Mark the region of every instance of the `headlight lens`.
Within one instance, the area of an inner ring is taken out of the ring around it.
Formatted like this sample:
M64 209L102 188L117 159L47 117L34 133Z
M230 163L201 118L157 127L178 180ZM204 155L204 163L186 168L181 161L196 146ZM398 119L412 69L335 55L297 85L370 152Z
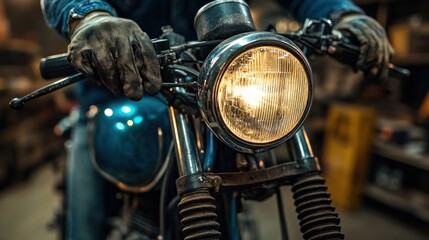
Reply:
M218 46L210 53L203 66L199 78L199 84L198 97L200 109L204 120L216 136L231 147L242 152L255 152L267 150L274 147L288 139L301 127L310 108L312 97L312 76L309 64L300 49L288 39L270 32L253 32L238 35L226 40Z
M217 88L216 104L222 119L227 128L237 137L245 141L258 144L276 141L291 132L300 121L306 109L309 95L308 77L301 63L294 55L282 48L271 46L262 46L250 49L240 54L232 60L220 78Z

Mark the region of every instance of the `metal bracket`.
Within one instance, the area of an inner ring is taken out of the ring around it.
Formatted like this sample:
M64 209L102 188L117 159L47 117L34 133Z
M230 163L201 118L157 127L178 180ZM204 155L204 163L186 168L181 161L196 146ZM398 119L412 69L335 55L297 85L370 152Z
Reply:
M317 158L313 158L305 159L298 164L295 162L289 162L263 169L245 172L231 172L215 173L205 172L182 176L176 180L176 184L179 195L197 190L203 188L208 189L212 189L216 192L222 192L242 190L243 191L252 187L268 186L268 184L281 185L287 185L289 182L297 177L313 172L317 172L320 170Z

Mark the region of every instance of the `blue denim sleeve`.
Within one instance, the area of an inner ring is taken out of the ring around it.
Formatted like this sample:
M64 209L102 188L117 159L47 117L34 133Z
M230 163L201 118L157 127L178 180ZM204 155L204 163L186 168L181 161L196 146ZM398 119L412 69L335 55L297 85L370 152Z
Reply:
M83 17L88 13L92 11L99 10L107 11L113 15L117 15L115 10L106 2L102 0L41 0L41 6L42 10L45 20L51 28L55 30L68 40L69 38L68 32L69 26L69 19L71 16L76 17Z
M279 3L285 4L288 9L292 11L298 20L302 21L308 18L320 19L321 18L332 18L334 13L341 13L352 12L363 13L365 12L350 0L278 0Z

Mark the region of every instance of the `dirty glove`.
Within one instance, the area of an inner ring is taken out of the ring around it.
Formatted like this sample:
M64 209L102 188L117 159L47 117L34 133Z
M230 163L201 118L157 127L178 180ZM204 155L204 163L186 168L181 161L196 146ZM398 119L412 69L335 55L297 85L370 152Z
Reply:
M383 80L387 79L388 67L389 62L394 52L393 48L390 44L385 32L382 26L372 18L365 15L355 14L342 17L334 26L334 29L339 31L346 35L346 36L351 34L360 44L360 52L357 63L357 68L363 71L365 78L372 80L373 79L379 79Z
M92 12L77 23L71 22L70 29L71 41L68 47L68 58L71 63L76 69L84 74L109 88L115 95L119 96L124 94L129 98L133 100L138 100L142 98L144 92L154 95L158 93L161 85L160 68L154 48L148 36L134 21L112 16L105 12Z

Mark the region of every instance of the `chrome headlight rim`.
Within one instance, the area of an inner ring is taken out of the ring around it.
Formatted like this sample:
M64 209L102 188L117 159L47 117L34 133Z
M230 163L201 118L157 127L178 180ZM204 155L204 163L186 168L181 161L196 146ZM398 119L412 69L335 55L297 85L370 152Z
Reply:
M302 51L290 40L280 35L270 32L248 32L231 37L220 44L211 52L202 67L199 78L198 103L203 118L207 125L218 138L236 150L245 153L263 152L272 149L285 141L295 134L302 126L310 110L313 97L313 78L310 65ZM229 130L222 119L217 103L218 87L220 79L227 68L230 64L237 56L246 51L260 46L275 47L283 49L291 53L301 64L308 80L308 96L304 111L297 125L287 134L283 137L271 142L263 143L252 143L239 138Z

